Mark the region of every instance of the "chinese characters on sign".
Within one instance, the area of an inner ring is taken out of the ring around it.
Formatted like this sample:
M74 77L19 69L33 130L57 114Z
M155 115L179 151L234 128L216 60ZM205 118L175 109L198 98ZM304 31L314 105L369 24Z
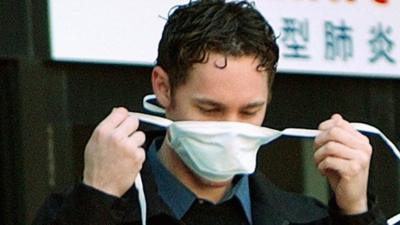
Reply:
M369 42L373 56L368 60L372 63L374 63L380 59L393 64L395 63L395 61L390 55L391 51L393 50L394 44L393 40L391 40L389 35L390 35L392 31L392 27L390 26L389 26L384 29L380 23L378 25L371 28L371 33L373 37Z
M325 21L325 58L328 60L334 60L338 57L346 62L348 59L353 57L353 42L351 34L352 28L346 25L343 20L340 25L335 25L330 21Z
M284 58L302 60L306 60L311 58L308 52L310 41L310 36L309 23L308 19L304 18L301 19L284 17L282 20L281 35L280 39ZM338 23L335 23L331 21L325 21L324 24L324 34L323 32L325 42L324 51L325 60L330 61L340 60L345 61L352 59L355 51L353 41L353 32L355 28L352 27L343 20ZM394 29L390 26L384 26L380 23L371 26L370 33L365 35L369 36L369 42L364 44L369 45L370 55L365 60L372 64L382 61L391 64L396 64L396 61L392 53L395 46L394 40L390 37Z
M283 18L284 25L282 29L283 33L282 42L283 40L284 45L289 52L284 53L284 57L291 58L301 58L306 59L310 57L307 53L307 45L309 41L309 35L308 20L301 21L293 18Z

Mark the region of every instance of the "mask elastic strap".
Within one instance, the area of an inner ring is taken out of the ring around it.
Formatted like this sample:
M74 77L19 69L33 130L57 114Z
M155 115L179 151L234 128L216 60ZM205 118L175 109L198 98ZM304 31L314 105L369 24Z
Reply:
M167 128L168 127L174 122L170 120L162 117L147 114L135 112L129 112L128 114L137 118L141 121L152 124L158 126Z
M146 201L141 174L139 173L136 178L135 181L135 188L136 188L138 192L138 196L141 213L142 225L146 225L146 221L147 207ZM163 127L168 127L171 123L172 125L172 121L164 118L150 115L146 114L133 112L129 112L129 116L134 116L142 121Z
M138 196L141 213L142 225L146 225L146 221L147 207L146 202L145 195L143 187L143 183L142 180L141 175L139 172L135 180L135 186L138 192Z
M400 152L396 146L378 129L377 128L367 124L363 123L351 123L352 126L357 130L363 133L368 135L369 134L378 135L384 142L389 148L394 156L399 160L400 160ZM306 129L294 128L287 128L282 131L281 130L281 135L292 137L312 138L313 137L317 136L320 132L319 130Z
M160 114L164 115L165 113L165 109L161 107L156 104L152 103L152 101L156 101L156 96L153 94L149 94L151 95L146 95L143 99L143 105L144 109L145 109L153 113Z
M400 213L387 220L388 225L395 225L400 222Z

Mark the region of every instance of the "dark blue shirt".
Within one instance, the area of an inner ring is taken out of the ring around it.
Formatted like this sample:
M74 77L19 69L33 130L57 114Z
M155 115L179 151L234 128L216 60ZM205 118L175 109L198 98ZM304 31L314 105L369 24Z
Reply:
M157 138L151 145L148 151L147 159L152 169L159 192L162 198L171 209L178 219L181 219L189 209L197 197L172 174L167 169L159 160L157 156L157 152L160 147L162 142L162 138ZM252 224L251 206L249 188L248 177L246 174L235 179L234 187L226 193L222 200L218 203L222 203L235 197L238 199L242 206L249 223Z

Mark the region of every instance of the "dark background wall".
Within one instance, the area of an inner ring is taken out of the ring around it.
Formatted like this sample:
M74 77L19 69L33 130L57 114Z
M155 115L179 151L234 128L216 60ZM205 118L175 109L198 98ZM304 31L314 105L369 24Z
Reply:
M48 57L49 47L48 41L46 1L22 1L0 0L0 126L1 130L0 141L0 224L30 224L38 208L50 192L60 190L80 180L83 166L82 157L85 144L96 124L100 121L116 106L124 106L134 111L142 111L141 100L145 94L151 93L149 67L51 62ZM365 79L357 78L278 74L273 91L273 98L264 125L277 128L292 127L303 127L314 128L333 113L339 112L349 120L367 122L378 127L399 145L400 127L400 80ZM259 166L276 184L290 191L304 192L304 180L308 178L304 175L303 144L295 140L280 140L260 151ZM379 141L372 140L375 150L371 169L370 184L377 194L385 213L389 216L400 210L400 174L399 163L395 161ZM315 181L316 186L323 185Z

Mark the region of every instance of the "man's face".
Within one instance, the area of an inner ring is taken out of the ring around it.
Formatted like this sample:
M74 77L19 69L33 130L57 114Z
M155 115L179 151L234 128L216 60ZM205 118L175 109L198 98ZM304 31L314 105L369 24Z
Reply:
M232 57L228 56L226 67L221 68L225 63L225 56L211 53L207 62L194 64L192 69L185 83L178 86L173 97L174 104L170 104L166 107L167 117L173 120L234 121L250 123L256 125L261 125L266 111L268 96L267 72L257 70L257 65L259 65L259 60L252 56Z

